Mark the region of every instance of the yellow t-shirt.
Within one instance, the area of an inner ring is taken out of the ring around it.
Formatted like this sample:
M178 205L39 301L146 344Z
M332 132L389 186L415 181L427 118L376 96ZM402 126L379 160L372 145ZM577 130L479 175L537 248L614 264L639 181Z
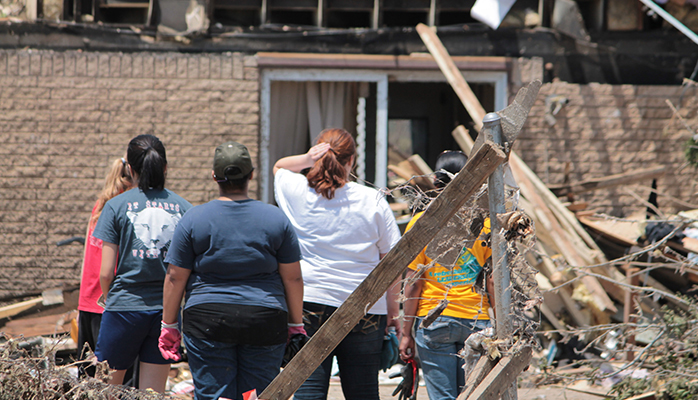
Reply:
M490 257L492 252L485 242L478 238L471 248L465 250L458 260L452 271L437 264L422 274L423 286L417 311L417 316L423 317L441 301L447 291L449 304L441 315L467 319L489 320L487 311L489 304L487 297L476 293L472 287L476 280L478 275L486 261ZM426 246L415 259L410 263L409 268L416 271L419 264L428 265L432 260L425 255ZM406 230L410 230L416 221L422 216L423 212L415 215L408 224ZM490 220L486 219L481 234L488 234L490 230Z

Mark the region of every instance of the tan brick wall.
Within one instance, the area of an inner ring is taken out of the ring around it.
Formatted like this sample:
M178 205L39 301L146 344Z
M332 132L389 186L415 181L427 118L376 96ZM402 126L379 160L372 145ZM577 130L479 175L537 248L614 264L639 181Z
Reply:
M669 166L669 173L658 180L658 191L686 202L698 204L695 194L697 190L694 168L685 165L684 144L691 136L666 103L667 98L677 107L683 90L682 86L641 86L596 84L580 85L558 82L544 85L514 149L544 182L551 184L564 183L565 163L570 163L569 181L573 182L627 172L659 165ZM616 216L626 216L646 208L642 201L648 199L651 180L639 184L599 190L576 196L578 200L589 202L591 208ZM698 127L698 105L695 88L689 88L683 95L680 114L694 130ZM568 98L569 102L556 117L557 123L552 127L544 121L545 98L550 95L560 95ZM659 208L667 213L687 208L659 195Z
M147 133L157 135L166 146L169 165L167 186L196 205L217 196L216 186L209 180L214 146L228 140L237 140L247 145L256 161L258 153L258 72L255 58L237 53L187 55L175 53L103 53L8 50L0 52L0 254L0 298L78 283L82 248L78 244L57 248L55 242L70 237L83 235L88 218L110 161L124 154L128 141L135 135ZM257 182L252 182L252 192L256 196Z

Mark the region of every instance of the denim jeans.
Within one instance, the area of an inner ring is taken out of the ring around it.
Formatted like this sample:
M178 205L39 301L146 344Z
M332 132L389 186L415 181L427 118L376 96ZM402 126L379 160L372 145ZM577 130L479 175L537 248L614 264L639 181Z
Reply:
M346 400L379 400L378 379L383 340L387 321L387 316L368 314L362 319L311 375L295 393L294 400L327 400L333 355L337 357L343 394ZM313 303L304 303L304 320L306 332L312 337L322 325L337 308Z
M427 328L416 328L415 342L430 400L452 400L457 398L465 383L464 372L462 368L464 361L456 355L464 347L464 343L471 333L484 329L490 325L489 320L473 320L444 316L440 316ZM423 318L417 318L415 323L419 326Z
M285 348L285 344L266 346L240 345L201 339L184 334L183 338L187 351L190 369L194 380L196 400L215 400L221 397L239 400L243 398L241 394L255 388L259 395L279 373Z

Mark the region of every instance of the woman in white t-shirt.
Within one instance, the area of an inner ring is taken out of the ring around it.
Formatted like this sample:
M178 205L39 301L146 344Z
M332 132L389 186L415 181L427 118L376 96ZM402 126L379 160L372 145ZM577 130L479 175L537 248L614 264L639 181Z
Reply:
M305 154L286 157L277 161L273 169L275 177L275 197L279 206L289 218L297 233L302 255L301 265L304 282L304 328L311 337L375 267L379 261L399 240L400 234L392 212L387 202L378 191L349 181L349 175L355 160L355 141L345 129L327 129L320 133L316 144ZM327 398L333 356L337 357L345 399L379 400L378 374L382 344L387 326L393 326L399 331L397 295L400 285L393 285L383 300L377 302L347 336L295 393L295 400L323 400ZM299 173L309 167L307 177Z

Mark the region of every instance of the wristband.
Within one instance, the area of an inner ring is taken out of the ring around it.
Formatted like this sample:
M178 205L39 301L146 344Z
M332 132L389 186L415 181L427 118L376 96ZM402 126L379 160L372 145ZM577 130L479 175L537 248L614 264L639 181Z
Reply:
M304 327L304 323L300 323L296 324L292 323L288 323L287 326L290 327Z
M161 321L161 329L166 329L164 328L173 329L178 329L179 327L177 322L170 324L168 324L163 321Z

